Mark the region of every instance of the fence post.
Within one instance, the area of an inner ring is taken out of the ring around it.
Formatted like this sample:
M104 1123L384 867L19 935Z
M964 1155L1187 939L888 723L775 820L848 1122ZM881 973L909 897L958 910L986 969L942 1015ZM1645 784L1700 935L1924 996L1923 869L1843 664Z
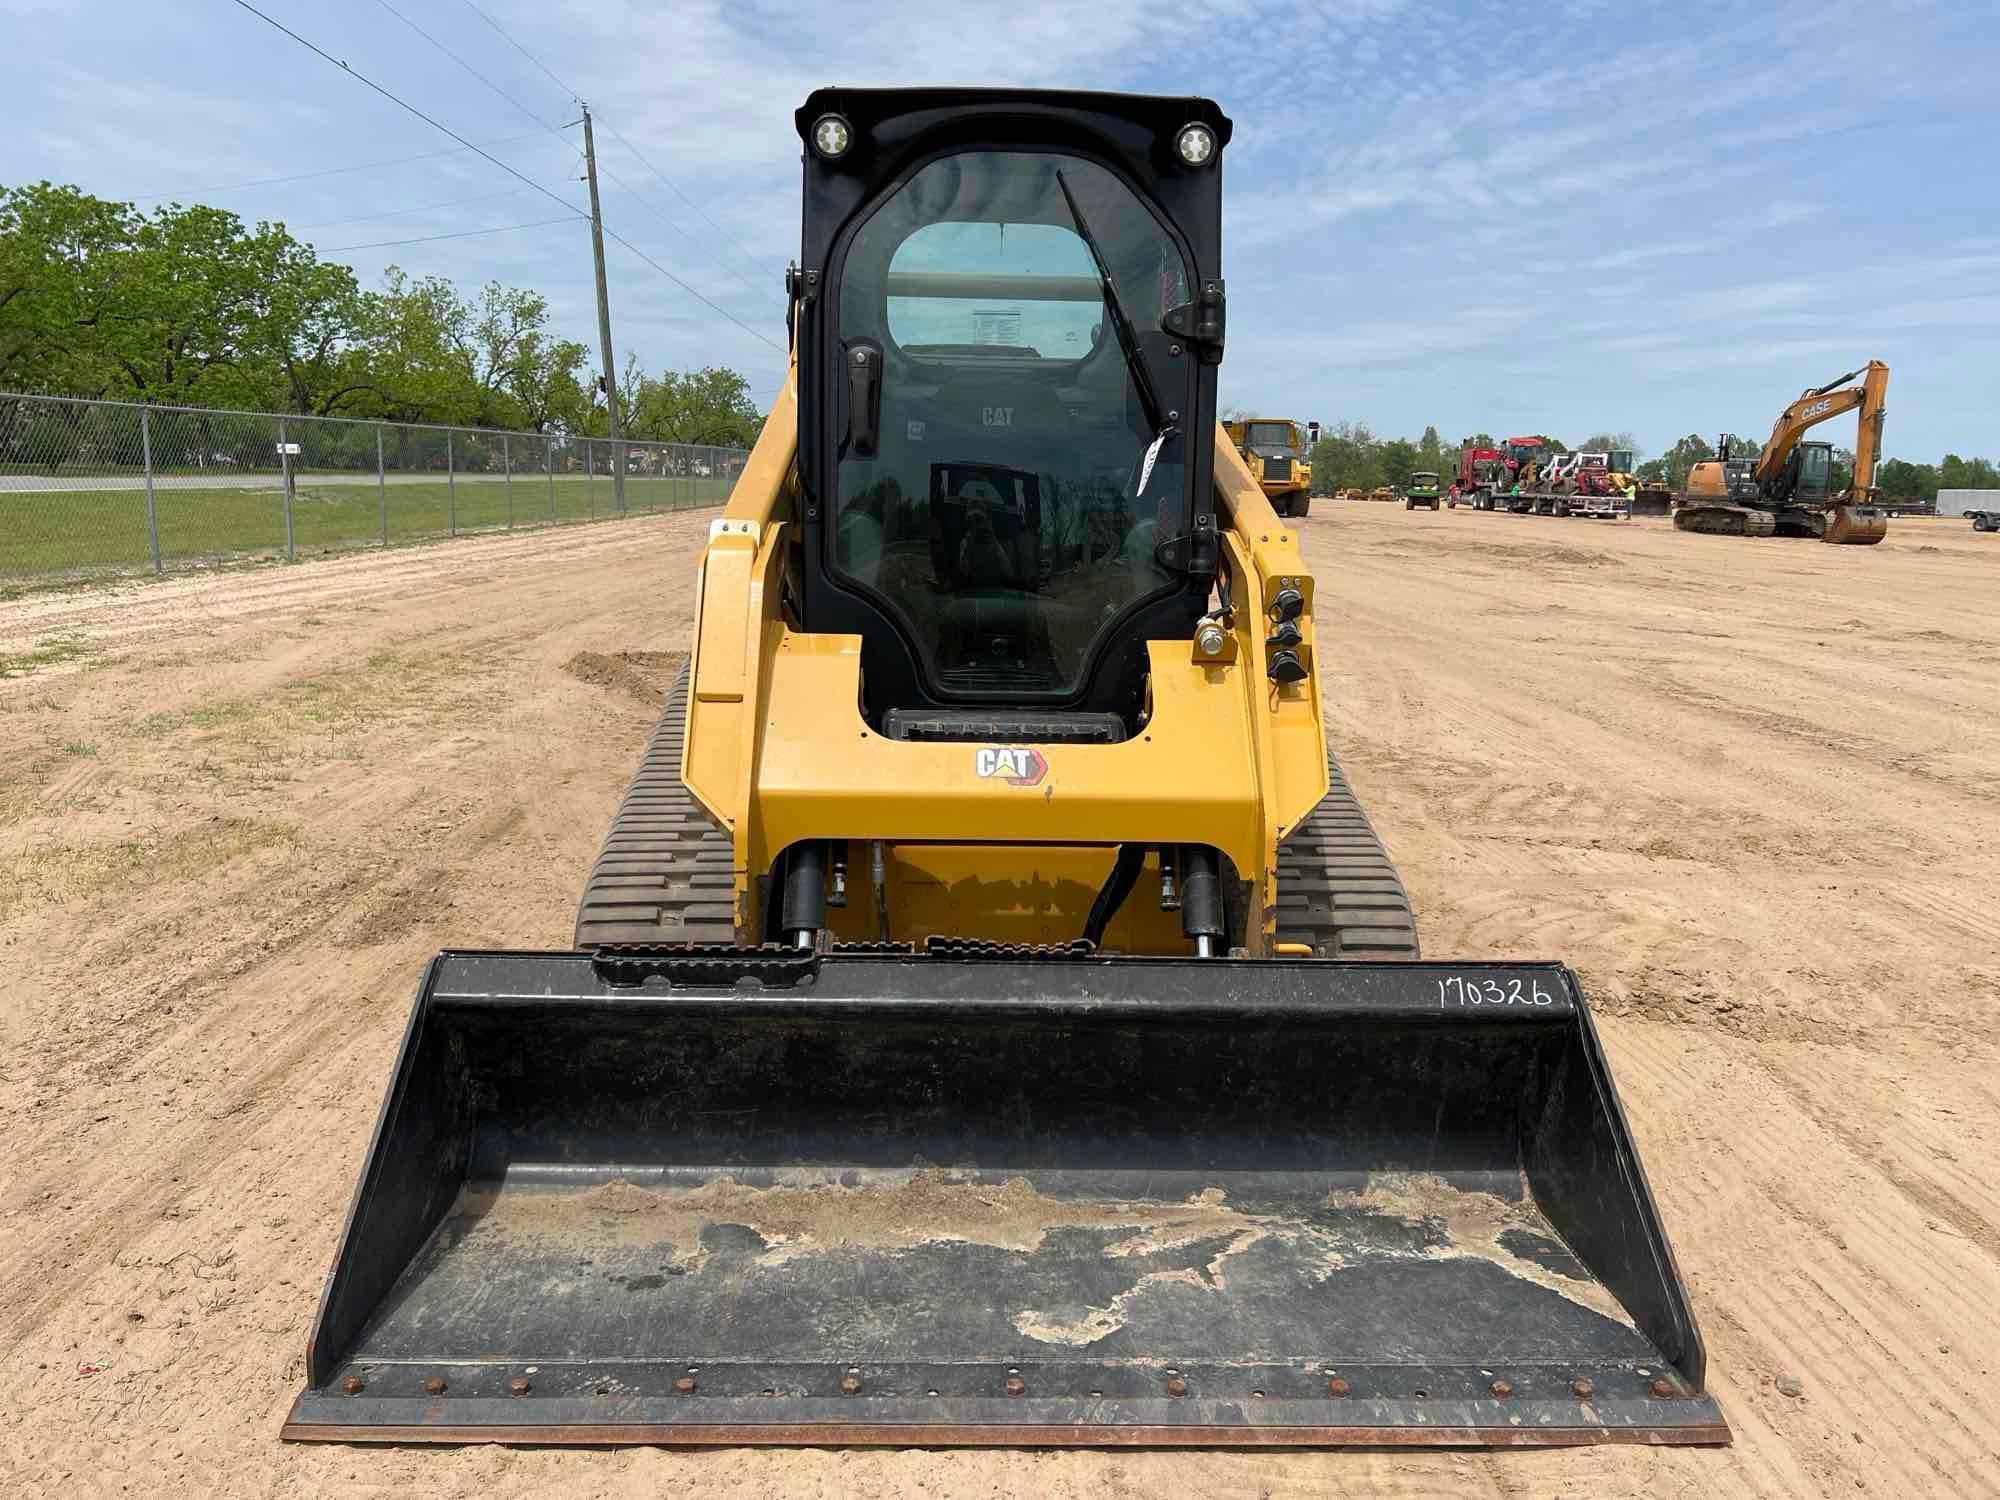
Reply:
M385 548L388 544L388 512L384 459L383 426L378 422L376 434L380 536L381 545Z
M145 483L147 524L153 570L157 576L163 571L160 539L159 535L150 438L149 413L143 405L140 410L140 419Z
M447 469L448 491L448 535L456 537L455 504L455 468L453 454L453 432L447 428Z
M511 482L511 449L509 436L503 433L502 438L504 479L507 511L507 528L512 529L514 522L514 515Z
M553 462L553 450L548 436L545 431L543 435L545 465L548 487L548 511L551 524L556 521L556 507Z
M586 436L583 441L585 471L586 475L586 498L587 518L594 520L594 462L592 440Z
M281 463L285 533L285 555L288 562L296 561L295 544L293 494L293 482L286 425L283 418L278 417L278 446Z

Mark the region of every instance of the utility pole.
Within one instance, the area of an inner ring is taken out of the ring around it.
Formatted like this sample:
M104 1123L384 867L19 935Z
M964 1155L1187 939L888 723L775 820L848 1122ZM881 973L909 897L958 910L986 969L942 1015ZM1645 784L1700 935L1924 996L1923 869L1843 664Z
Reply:
M582 111L586 168L591 210L591 229L602 362L602 379L607 403L612 450L613 503L615 511L622 514L626 511L624 480L625 449L611 332L601 213L591 116L588 106L584 104Z

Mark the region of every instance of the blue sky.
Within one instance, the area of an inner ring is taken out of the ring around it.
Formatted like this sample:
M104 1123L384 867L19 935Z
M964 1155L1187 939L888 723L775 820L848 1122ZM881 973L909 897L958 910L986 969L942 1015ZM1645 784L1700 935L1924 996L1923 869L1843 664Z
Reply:
M1284 7L1219 0L1193 10L1121 0L1021 0L970 6L915 0L803 7L626 0L480 0L484 9L556 76L585 94L599 118L607 224L768 341L726 322L624 247L609 250L617 343L653 367L732 363L767 393L782 370L781 268L797 248L797 149L789 114L814 85L959 82L1212 94L1237 121L1225 168L1231 325L1224 402L1413 436L1434 421L1449 442L1467 432L1632 430L1648 454L1690 431L1761 431L1796 392L1878 356L1893 366L1887 451L1916 460L2000 450L2000 41L1994 0L1500 4L1362 0ZM226 0L0 0L15 65L0 113L0 183L49 178L150 205L174 196L281 221L374 284L385 266L542 289L565 332L594 341L588 239L578 222L391 247L349 247L546 219L563 210L469 152L389 103ZM582 204L574 104L462 0L257 0L271 14L570 202Z

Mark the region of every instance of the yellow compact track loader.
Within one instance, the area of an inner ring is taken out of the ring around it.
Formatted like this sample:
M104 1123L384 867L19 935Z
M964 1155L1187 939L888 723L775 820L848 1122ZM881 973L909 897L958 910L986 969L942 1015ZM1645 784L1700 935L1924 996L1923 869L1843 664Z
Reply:
M1422 963L1406 892L1327 748L1321 702L1329 612L1296 541L1215 421L1226 328L1219 175L1231 122L1206 99L928 88L817 91L795 116L805 148L802 263L789 275L792 370L701 559L692 655L588 880L570 952L443 952L427 969L318 1314L287 1438L398 1442L1130 1445L1718 1443L1729 1433L1704 1384L1704 1351L1576 978L1556 962Z

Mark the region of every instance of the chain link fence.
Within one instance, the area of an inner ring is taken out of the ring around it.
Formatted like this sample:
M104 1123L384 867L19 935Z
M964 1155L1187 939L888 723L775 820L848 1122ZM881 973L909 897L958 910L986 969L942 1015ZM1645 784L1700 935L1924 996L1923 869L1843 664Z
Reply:
M314 555L476 533L547 526L723 503L749 455L740 449L443 426L0 394L0 584L55 581Z

